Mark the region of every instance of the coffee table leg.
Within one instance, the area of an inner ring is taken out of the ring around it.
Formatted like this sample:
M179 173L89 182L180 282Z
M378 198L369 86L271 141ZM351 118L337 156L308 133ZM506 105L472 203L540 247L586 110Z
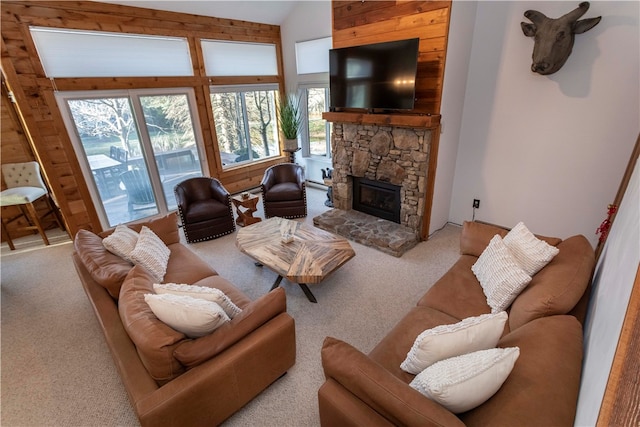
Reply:
M307 297L309 301L313 303L317 303L317 301L315 297L310 290L307 285L303 283L299 283L299 285Z
M283 278L283 276L279 275L276 279L270 290L273 290L277 288L280 284Z

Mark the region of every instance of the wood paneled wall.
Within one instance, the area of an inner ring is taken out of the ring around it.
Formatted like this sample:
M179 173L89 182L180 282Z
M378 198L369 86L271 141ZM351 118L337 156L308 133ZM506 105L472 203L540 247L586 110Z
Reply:
M278 83L282 92L284 85L280 31L278 26L225 19L207 17L86 1L3 1L1 7L2 69L31 138L35 153L48 180L72 236L80 229L100 231L101 227L71 143L55 100L54 87L59 91L171 87L194 87L205 148L206 157L211 175L219 178L232 193L259 185L265 167L287 160L284 156L248 166L222 171L209 96L209 84ZM46 77L29 31L29 25L48 27L184 37L188 40L192 55L194 77L109 78L70 78L50 80ZM260 76L219 78L211 79L205 76L199 39L209 39L274 43L278 54L279 76ZM10 161L3 156L2 163ZM5 141L3 136L3 155Z
M333 47L337 48L414 38L420 38L417 78L416 83L416 100L414 113L440 114L441 101L451 5L451 1L409 1L405 0L389 1L339 1L333 0Z

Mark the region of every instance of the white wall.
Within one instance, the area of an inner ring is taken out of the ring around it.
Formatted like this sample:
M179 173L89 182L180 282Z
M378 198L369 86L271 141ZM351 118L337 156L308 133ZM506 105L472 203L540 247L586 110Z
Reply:
M593 289L585 326L585 350L582 379L575 423L576 426L592 426L596 424L600 408L628 305L640 259L640 162L638 162L633 173L614 221L594 274Z
M606 216L607 205L613 200L640 128L640 66L639 2L593 1L584 18L602 16L602 21L590 31L577 35L572 53L565 65L555 74L543 76L530 71L533 40L523 35L519 22L528 21L522 14L528 9L534 9L556 18L575 8L576 2L540 2L536 1L504 2L478 2L464 103L449 220L456 223L471 219L473 198L481 199L481 207L476 214L477 219L508 226L524 221L536 233L565 237L583 233L595 246L597 239L594 231ZM460 51L448 50L447 71L451 65L450 56L467 54L464 45ZM445 85L443 107L450 97L460 97ZM443 113L444 135L448 133L447 118Z
M310 74L298 76L296 68L295 47L296 42L311 40L332 36L332 24L331 1L327 0L298 2L281 27L281 34L283 50L283 57L287 92L295 93L300 83L317 83L328 84L329 78L328 73ZM296 162L304 166L306 179L322 183L321 169L333 166L330 158L303 158L299 151L296 155Z
M441 107L441 128L433 198L429 234L445 225L449 220L451 199L458 148L466 88L477 7L477 3L470 1L454 1L452 5L445 70L443 86L443 95Z

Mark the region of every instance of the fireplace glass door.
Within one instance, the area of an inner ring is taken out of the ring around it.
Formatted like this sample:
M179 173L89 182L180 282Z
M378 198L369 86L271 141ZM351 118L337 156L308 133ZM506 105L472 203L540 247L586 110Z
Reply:
M369 180L369 179L353 177L353 209L384 219L400 223L400 186L395 185L385 182Z

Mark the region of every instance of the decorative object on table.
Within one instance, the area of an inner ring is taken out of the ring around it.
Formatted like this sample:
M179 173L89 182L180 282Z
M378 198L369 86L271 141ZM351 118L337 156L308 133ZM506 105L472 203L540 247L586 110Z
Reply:
M285 139L284 144L284 151L290 154L292 163L295 159L295 153L300 149L298 146L298 137L300 133L302 122L302 113L301 113L299 100L295 98L291 93L281 99L278 109L278 123L281 131Z
M266 169L261 184L265 217L266 218L277 216L285 218L291 218L306 217L307 211L306 191L304 171L301 165L293 163L281 163L272 166Z
M533 23L520 22L524 35L535 39L532 57L533 61L531 70L542 75L547 75L557 72L564 64L571 53L574 42L574 35L583 33L591 29L600 22L601 17L578 20L589 8L589 2L582 2L576 9L557 19L549 18L540 12L533 10L527 10L523 15Z
M214 239L233 232L235 228L230 194L218 179L210 177L194 177L186 180L176 185L174 191L185 236L187 242L192 243Z
M237 216L236 220L236 224L240 226L247 226L261 221L261 218L257 218L253 217L253 213L257 211L257 205L259 198L259 196L245 192L238 196L231 197L231 200L236 209Z
M40 174L40 167L36 161L22 163L10 163L2 165L2 172L7 188L0 193L0 207L17 206L21 213L7 220L3 212L2 231L7 240L10 250L16 250L6 225L23 217L26 218L27 226L18 227L17 230L37 230L46 245L50 245L41 220L52 214L52 219L62 230L66 230L56 207L51 199L46 186ZM46 214L39 214L34 204L39 200L44 200L47 206Z
M327 168L325 169L321 169L324 184L328 187L327 190L327 200L323 203L328 207L334 207L333 203L333 199L332 176L333 169Z

